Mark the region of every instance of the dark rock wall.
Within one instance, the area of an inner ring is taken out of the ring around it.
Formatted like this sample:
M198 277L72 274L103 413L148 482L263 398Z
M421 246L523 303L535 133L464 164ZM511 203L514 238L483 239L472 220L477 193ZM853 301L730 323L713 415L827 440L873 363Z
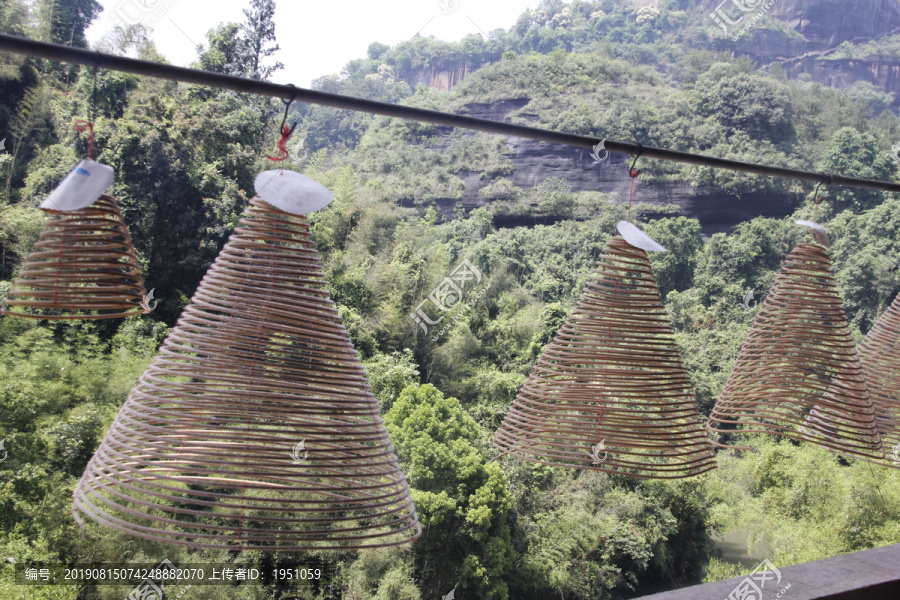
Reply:
M459 63L434 65L426 69L420 69L403 72L399 75L414 90L420 85L446 91L458 85L468 74L472 69L468 63L463 62Z
M882 91L896 94L891 108L896 112L900 107L900 60L892 57L871 56L865 59L842 59L830 60L822 59L817 56L805 56L780 62L788 77L795 78L804 73L811 75L813 81L837 89L848 89L859 81L866 81L880 87Z
M515 170L509 177L516 187L531 188L550 177L565 178L574 191L596 191L612 194L621 202L628 202L631 183L629 172L631 157L611 154L607 161L595 164L588 150L512 137L508 141ZM682 215L699 219L704 235L730 230L739 223L760 216L779 218L789 215L796 208L798 199L792 196L751 193L739 197L724 194L713 188L698 188L682 182L644 182L640 177L636 181L634 199L635 204L642 202L661 206L675 204L682 208ZM491 104L468 104L464 113L472 116L499 121L508 121L507 114L528 104L528 98L518 98ZM468 210L491 204L479 193L482 188L491 183L492 179L482 179L480 171L463 171L457 174L465 183L462 200L463 206ZM516 226L553 222L556 218L511 217L497 217L497 226ZM437 200L438 208L450 218L459 199ZM439 128L435 133L438 137L449 135L451 128ZM434 145L433 150L438 151L447 146L450 141Z
M900 29L900 0L723 0L702 0L702 9L711 13L721 7L725 14L736 20L741 15L753 16L757 10L764 10L771 17L786 23L810 42L828 47L834 47L845 41L863 41L887 35Z
M900 29L900 1L896 0L776 0L769 10L771 16L788 23L799 33L811 41L823 42L831 48L845 41L864 41L892 33Z
M791 79L808 72L816 82L838 89L848 89L859 81L867 81L895 94L894 110L900 109L900 59L892 57L870 57L866 59L826 60L822 55L845 41L860 42L900 32L900 0L740 0L725 0L725 9L737 10L733 4L765 8L770 16L786 23L803 37L798 40L772 30L756 29L751 40L739 41L733 54L750 56L763 67L776 63L782 64ZM530 188L549 177L565 178L575 191L593 190L615 194L623 201L627 201L630 184L627 157L611 155L609 160L599 165L593 163L588 151L510 137L509 144L515 169L510 178L515 186ZM697 189L683 183L651 183L638 180L634 201L660 205L677 204L682 208L682 214L700 219L705 234L728 230L738 223L759 216L782 217L791 213L797 204L797 198L765 194L747 194L740 198L726 196L713 189ZM441 65L400 75L413 87L421 84L447 91L459 84L472 69L467 63ZM526 105L527 97L488 104L469 104L462 113L485 119L505 120L509 113ZM478 192L491 182L475 170L456 174L466 182L462 202L468 209L489 204ZM449 215L458 201L454 199L438 200L438 206ZM704 10L713 11L722 4L722 0L701 0ZM521 225L521 217L507 217L501 225ZM437 136L449 134L451 128L438 128ZM641 0L638 5L656 4L652 1Z

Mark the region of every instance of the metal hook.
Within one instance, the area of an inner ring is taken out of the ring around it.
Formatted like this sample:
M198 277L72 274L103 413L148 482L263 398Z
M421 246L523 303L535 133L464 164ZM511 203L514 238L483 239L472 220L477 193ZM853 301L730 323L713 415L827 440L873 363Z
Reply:
M638 142L638 150L637 154L636 154L629 170L630 177L636 177L638 173L635 169L636 162L643 152L643 146Z
M282 132L288 116L290 108L299 92L298 88L292 84L287 84L292 90L292 94L290 100L280 99L285 105L285 111L282 122L279 127L279 132ZM296 127L297 123L295 122L291 127L288 137L291 135Z
M816 199L816 203L818 204L818 192L820 188L824 183L825 185L825 180L821 180L823 181L818 182L814 190L814 199Z
M299 89L294 84L289 83L285 86L290 88L292 92L291 96L289 100L282 99L282 102L288 104L288 106L294 102L296 97L299 93Z
M278 130L280 137L277 144L280 154L276 157L266 155L270 160L277 161L283 161L290 155L285 146L286 142L293 134L297 126L299 121L295 121L288 130L286 123L290 108L299 92L299 89L292 84L287 84L292 91L290 100L280 99L285 105L285 110L283 118Z
M827 173L821 181L818 182L814 191L814 196L817 197L819 189L823 185L828 186L832 185L834 177L833 173Z
M821 181L819 181L814 190L814 216L813 221L818 222L818 210L820 202L823 197L819 195L819 190L822 185L829 186L833 181L834 175L828 172ZM826 242L822 245L828 245Z

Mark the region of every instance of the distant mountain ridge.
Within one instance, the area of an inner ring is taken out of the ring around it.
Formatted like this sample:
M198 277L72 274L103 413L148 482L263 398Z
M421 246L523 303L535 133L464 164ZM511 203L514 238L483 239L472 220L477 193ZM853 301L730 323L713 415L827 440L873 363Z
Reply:
M900 31L900 0L776 0L769 10L771 16L790 25L794 30L811 42L833 47L845 41L855 42L866 41ZM757 0L743 0L749 3ZM767 0L762 0L762 4L767 4Z
M847 91L861 83L874 85L884 93L895 95L889 107L896 112L900 109L900 0L775 0L768 10L768 16L790 28L785 35L762 27L752 31L750 39L738 42L735 51L756 58L764 68L779 63L790 78L795 79L806 73L817 83ZM767 5L771 0L726 0L725 5L740 3ZM714 10L723 2L714 0L704 0L704 6Z
M633 141L749 161L828 171L835 130L868 119L867 110L896 109L900 95L900 35L890 34L900 23L900 0L865 0L859 6L826 0L663 0L659 3L609 0L561 2L549 0L519 16L509 29L492 31L487 39L473 34L454 44L420 36L391 48L377 43L370 46L368 58L348 64L346 79L330 81L324 89L394 102L414 94L413 105L494 120L529 124L586 135ZM311 150L333 143L354 146L367 134L362 171L392 179L393 196L403 205L433 206L451 220L457 208L490 207L498 227L520 226L569 218L566 206L545 205L538 211L522 208L523 197L537 206L533 190L547 182L562 181L574 194L600 192L626 202L631 190L627 156L614 155L598 166L587 151L513 138L495 144L451 128L422 126L389 131L376 123L342 121L339 131L323 115L314 123ZM754 216L783 217L796 210L805 192L798 186L712 173L695 168L674 172L655 166L636 186L636 201L660 207L659 214L668 214L676 204L684 215L698 218L705 234L729 230ZM721 6L743 11L738 5L764 12L740 36L724 35L710 14ZM729 69L713 71L723 75L703 76L705 68L744 56L752 61L732 61L744 75L734 76ZM809 78L858 101L851 110L842 94L808 85ZM752 70L781 70L792 85ZM890 145L872 151L887 161ZM697 75L710 94L697 94ZM421 177L396 181L400 174L417 173ZM857 122L846 117L848 111L859 115ZM871 144L886 145L877 135ZM809 92L809 103L798 99Z
M896 52L853 57L852 61L835 63L829 54L843 44L859 45L878 41L900 33L900 0L726 0L700 0L700 2L680 2L685 6L693 5L693 10L699 13L700 27L714 30L718 27L711 15L718 9L742 25L761 11L771 20L754 24L747 34L736 41L716 39L709 40L709 48L717 50L728 50L754 59L764 68L774 64L784 64L789 76L794 78L806 72L818 83L847 90L860 81L867 82L895 95L891 108L900 111L900 36ZM413 88L420 85L442 90L452 89L481 65L466 60L445 58L423 66L399 70L397 74ZM659 0L629 0L636 8L659 7Z

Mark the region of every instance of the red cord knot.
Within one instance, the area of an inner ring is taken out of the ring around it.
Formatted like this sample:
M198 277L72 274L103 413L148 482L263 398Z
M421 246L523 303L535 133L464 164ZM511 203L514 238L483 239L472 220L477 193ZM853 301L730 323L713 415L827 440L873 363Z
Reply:
M267 158L273 161L283 161L289 157L289 153L285 146L288 139L293 131L293 128L289 127L285 122L282 126L281 137L278 142L277 145L279 151L279 155L278 157L266 155Z
M632 167L629 172L631 179L631 184L630 189L628 209L626 219L630 224L630 217L633 200L634 184L635 180L639 173L639 169Z

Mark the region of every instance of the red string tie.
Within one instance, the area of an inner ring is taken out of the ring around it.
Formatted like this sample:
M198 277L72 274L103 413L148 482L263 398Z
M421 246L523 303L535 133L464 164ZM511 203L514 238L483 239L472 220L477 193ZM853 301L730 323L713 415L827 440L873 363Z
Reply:
M289 153L286 147L286 143L293 131L293 128L289 127L286 123L282 125L282 133L277 145L279 152L279 156L276 157L268 155L265 157L273 161L283 161L289 157Z
M629 200L628 210L627 217L627 221L630 222L630 216L632 204L633 199L634 185L635 180L639 173L639 170L636 168L631 168L629 173L631 178L631 186Z

